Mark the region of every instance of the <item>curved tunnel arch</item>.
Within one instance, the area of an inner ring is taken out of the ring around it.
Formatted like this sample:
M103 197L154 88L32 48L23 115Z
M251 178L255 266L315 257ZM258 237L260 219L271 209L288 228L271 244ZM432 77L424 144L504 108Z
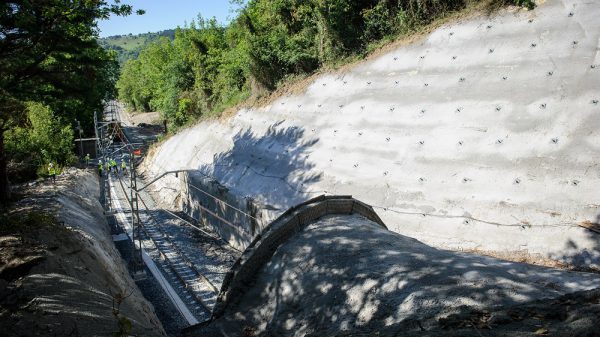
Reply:
M238 259L224 278L217 300L212 312L211 319L183 330L187 333L198 331L223 315L228 306L244 293L257 275L263 265L270 261L277 248L283 244L295 234L299 232L307 225L324 216L337 214L341 215L358 214L377 224L385 230L389 230L371 206L366 204L347 195L320 195L290 208L269 224L261 233L256 236Z
M290 208L267 226L261 234L257 235L233 266L224 279L217 301L213 311L211 320L221 316L232 299L240 295L263 265L269 261L277 249L292 236L302 230L304 226L326 215L339 214L359 214L376 223L387 230L386 226L375 212L372 207L349 196L329 196L321 195Z

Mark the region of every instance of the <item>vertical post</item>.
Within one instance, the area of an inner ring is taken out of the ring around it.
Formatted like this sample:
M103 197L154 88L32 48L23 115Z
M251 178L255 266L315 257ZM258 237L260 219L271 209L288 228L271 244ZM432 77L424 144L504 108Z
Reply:
M77 126L79 134L79 157L80 161L82 160L83 156L83 151L82 138L82 134L81 125L79 120L76 120L77 124Z
M107 211L110 211L112 207L112 199L110 181L110 177L109 170L105 169L103 176L103 182L106 193L105 194L105 199L106 205L105 207ZM106 168L107 159L106 154L107 147L106 149L106 143L102 143L105 141L104 138L101 138L101 145L102 161ZM101 137L106 137L109 135L105 132L102 132L103 128L104 127L100 126ZM104 121L104 114L102 114L102 118Z
M110 211L112 203L111 200L111 193L109 172L110 171L106 170L105 171L102 178L103 178L103 183L105 187L105 191L106 191L105 195L106 207L105 205L106 210ZM103 152L102 158L103 164L101 165L105 165L106 162L106 158Z
M135 160L133 151L130 149L130 204L132 219L132 237L134 268L134 273L143 273L142 264L142 258L141 225L139 219L139 207L137 191L137 183L135 167ZM138 248L135 243L137 239L138 243Z
M134 269L137 264L135 261L135 251L136 249L135 244L135 240L136 236L135 230L137 219L136 209L134 207L134 198L137 202L137 196L134 192L134 180L135 180L134 176L133 161L133 154L130 150L129 157L129 161L130 183L130 199L129 197L130 205L131 220L132 240L132 249L134 257Z
M94 123L95 141L95 146L96 152L94 158L96 158L100 157L99 142L99 138L97 118L97 111L94 111Z

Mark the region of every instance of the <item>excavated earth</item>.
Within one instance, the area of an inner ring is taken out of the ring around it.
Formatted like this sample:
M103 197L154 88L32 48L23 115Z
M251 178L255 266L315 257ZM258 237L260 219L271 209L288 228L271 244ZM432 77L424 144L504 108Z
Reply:
M20 201L10 207L8 214L3 216L0 228L0 336L111 336L122 328L123 335L150 336L167 336L151 305L146 301L129 275L124 262L113 244L109 227L98 199L100 195L97 176L92 171L72 170L59 176L55 184L49 181L34 183L17 191L21 196Z

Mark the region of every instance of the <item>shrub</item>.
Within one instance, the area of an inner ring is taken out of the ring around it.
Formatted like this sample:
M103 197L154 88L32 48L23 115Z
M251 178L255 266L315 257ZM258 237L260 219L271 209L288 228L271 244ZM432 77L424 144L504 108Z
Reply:
M9 157L12 161L21 162L27 164L24 169L34 169L41 176L47 175L47 166L51 161L59 172L60 167L74 163L76 160L73 150L74 143L74 133L72 128L69 123L65 123L61 118L57 117L49 107L39 103L27 103L27 124L22 127L16 127L6 132L6 150Z

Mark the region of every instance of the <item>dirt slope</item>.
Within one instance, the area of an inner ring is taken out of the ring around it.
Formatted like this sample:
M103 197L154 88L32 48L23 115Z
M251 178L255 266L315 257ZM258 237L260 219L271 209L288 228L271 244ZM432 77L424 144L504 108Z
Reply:
M26 197L13 206L8 217L4 217L0 229L0 327L0 336L109 336L119 331L119 319L125 332L131 324L131 334L141 336L166 336L152 306L145 300L130 277L114 245L101 206L98 201L99 192L96 174L83 171L72 171L59 177L55 186L48 181L21 191Z

